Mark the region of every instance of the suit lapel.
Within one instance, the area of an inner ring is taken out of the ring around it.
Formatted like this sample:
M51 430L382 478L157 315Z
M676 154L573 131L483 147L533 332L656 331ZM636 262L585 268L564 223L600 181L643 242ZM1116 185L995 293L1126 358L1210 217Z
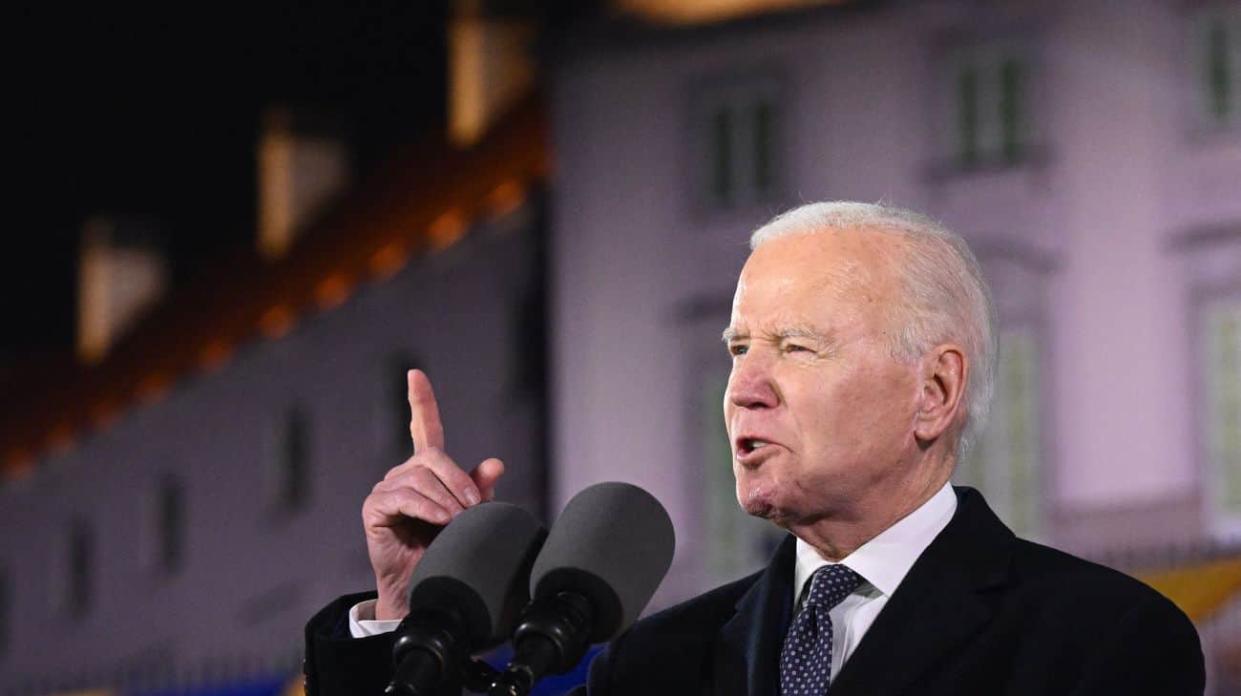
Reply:
M778 692L778 659L792 608L792 585L795 556L795 539L791 535L781 543L765 571L736 604L736 615L721 627L714 658L714 687L711 693L730 696L775 696Z
M895 694L917 681L928 670L987 625L992 613L982 592L1006 583L1014 535L997 519L976 491L957 487L959 506L952 520L915 563L831 685L831 696Z

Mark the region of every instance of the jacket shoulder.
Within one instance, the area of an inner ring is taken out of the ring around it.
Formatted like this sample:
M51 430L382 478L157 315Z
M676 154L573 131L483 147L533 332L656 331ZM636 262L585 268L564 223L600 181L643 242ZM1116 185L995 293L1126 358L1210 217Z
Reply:
M1058 635L1062 644L1075 646L1082 659L1079 669L1080 682L1075 693L1153 693L1202 694L1206 678L1200 639L1190 618L1168 598L1141 581L1116 570L1032 542L1020 541L1014 561L1023 599L1040 610L1026 614L1052 635Z
M1132 641L1149 640L1163 645L1165 649L1184 653L1201 661L1200 641L1189 616L1168 598L1140 580L1116 570L1034 542L1019 540L1014 559L1014 573L1018 579L1019 595L1040 608L1037 613L1039 622L1045 625L1057 625L1100 638L1122 629L1140 633L1125 638Z
M737 603L762 575L762 570L743 578L718 587L662 610L640 620L630 629L630 633L641 633L654 632L665 636L670 629L685 626L701 636L704 626L721 625L732 617Z
M595 658L590 668L589 682L591 694L630 694L640 685L655 677L667 688L692 693L699 677L699 670L709 664L714 640L720 629L736 614L736 605L762 575L760 571L657 612L638 621L614 640Z
M1022 585L1030 589L1081 597L1103 606L1127 607L1139 602L1154 602L1176 608L1167 598L1136 578L1114 569L1032 541L1017 539L1013 560L1013 569Z

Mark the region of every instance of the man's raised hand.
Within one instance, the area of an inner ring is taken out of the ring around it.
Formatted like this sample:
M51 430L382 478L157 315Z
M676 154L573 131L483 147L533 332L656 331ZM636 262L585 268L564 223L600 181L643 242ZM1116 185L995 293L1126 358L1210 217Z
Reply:
M375 608L375 619L401 619L408 613L408 583L411 574L425 550L440 528L465 509L493 497L495 484L504 471L502 460L492 458L484 461L467 475L444 451L444 431L434 393L426 374L419 370L410 370L407 375L409 403L411 411L410 432L415 452L411 458L388 472L363 503L362 514L369 556L376 579L378 598Z

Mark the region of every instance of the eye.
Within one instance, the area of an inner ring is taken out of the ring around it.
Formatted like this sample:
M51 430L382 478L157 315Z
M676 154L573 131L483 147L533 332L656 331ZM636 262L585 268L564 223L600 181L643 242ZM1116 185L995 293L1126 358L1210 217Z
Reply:
M731 356L735 357L743 355L748 351L748 345L737 343L728 345L728 350Z
M788 353L809 352L815 352L809 347L804 345L792 343L786 343L784 346L784 352Z

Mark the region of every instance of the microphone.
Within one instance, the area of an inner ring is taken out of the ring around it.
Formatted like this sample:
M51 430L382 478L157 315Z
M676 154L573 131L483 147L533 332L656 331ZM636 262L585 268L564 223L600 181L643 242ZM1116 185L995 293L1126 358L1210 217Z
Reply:
M427 548L410 578L409 613L399 626L393 651L394 677L383 693L402 696L425 696L434 693L467 667L471 653L501 642L511 635L521 610L529 602L528 579L533 561L548 533L531 514L510 503L487 502L465 510L447 525Z
M670 567L676 538L669 516L657 499L639 487L627 483L612 482L593 485L576 494L559 516L534 564L530 579L531 601L513 635L514 657L490 689L491 696L525 696L545 674L569 671L581 659L589 645L614 638L637 619Z

